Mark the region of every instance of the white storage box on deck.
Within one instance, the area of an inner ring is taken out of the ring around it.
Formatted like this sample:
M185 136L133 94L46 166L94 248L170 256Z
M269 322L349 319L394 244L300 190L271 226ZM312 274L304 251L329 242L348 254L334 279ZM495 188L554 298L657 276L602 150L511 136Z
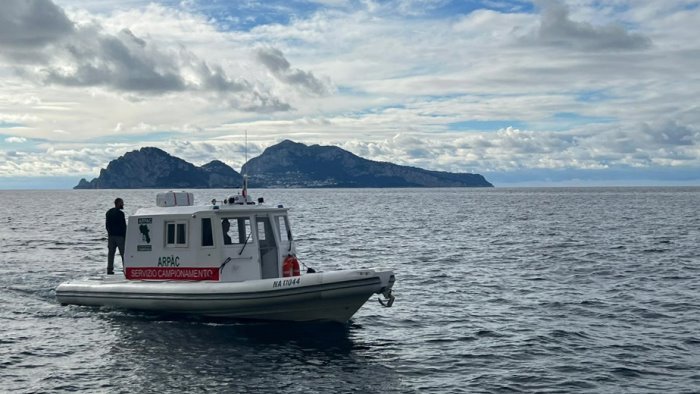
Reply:
M169 192L157 193L156 205L159 207L186 206L190 206L194 204L194 198L193 193L184 191L178 192L169 191Z

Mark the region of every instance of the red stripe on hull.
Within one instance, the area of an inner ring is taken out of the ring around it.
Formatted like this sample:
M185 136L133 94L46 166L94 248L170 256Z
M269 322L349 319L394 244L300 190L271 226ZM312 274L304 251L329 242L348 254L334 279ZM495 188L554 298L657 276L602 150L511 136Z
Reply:
M219 280L219 269L216 267L211 268L179 267L127 267L125 274L126 279L135 280L141 280L145 279L156 280L181 280L186 281Z

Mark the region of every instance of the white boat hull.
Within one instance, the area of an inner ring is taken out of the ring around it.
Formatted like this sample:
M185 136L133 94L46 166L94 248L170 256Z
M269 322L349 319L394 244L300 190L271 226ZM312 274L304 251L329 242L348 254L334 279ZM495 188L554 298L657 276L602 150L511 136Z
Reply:
M143 281L127 280L120 276L110 276L66 282L56 288L56 297L60 303L90 306L104 306L127 309L201 315L211 317L291 321L328 321L347 322L356 311L374 294L389 295L395 279L392 271L377 269L335 271L309 274L296 277L245 281L241 282L223 282Z

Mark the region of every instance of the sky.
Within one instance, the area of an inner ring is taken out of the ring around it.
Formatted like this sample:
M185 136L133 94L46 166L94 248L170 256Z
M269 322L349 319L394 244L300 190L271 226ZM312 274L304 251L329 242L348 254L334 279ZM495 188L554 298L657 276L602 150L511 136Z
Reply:
M258 156L265 148L286 139L307 144L335 145L368 159L443 171L480 173L497 186L565 186L700 185L700 0L514 0L394 0L177 1L101 0L1 0L0 5L0 189L72 188L82 177L93 179L108 163L127 152L151 145L199 166L217 158L239 171L246 158Z

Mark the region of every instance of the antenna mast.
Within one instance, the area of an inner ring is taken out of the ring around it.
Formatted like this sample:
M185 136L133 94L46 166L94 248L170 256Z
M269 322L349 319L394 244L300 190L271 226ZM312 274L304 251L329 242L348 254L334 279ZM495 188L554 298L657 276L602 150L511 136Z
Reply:
M244 199L244 203L248 203L248 194L247 187L248 189L247 183L248 179L247 174L243 173L243 187L242 194ZM245 161L244 166L247 162L247 128L245 131L245 144L244 148L245 156Z

